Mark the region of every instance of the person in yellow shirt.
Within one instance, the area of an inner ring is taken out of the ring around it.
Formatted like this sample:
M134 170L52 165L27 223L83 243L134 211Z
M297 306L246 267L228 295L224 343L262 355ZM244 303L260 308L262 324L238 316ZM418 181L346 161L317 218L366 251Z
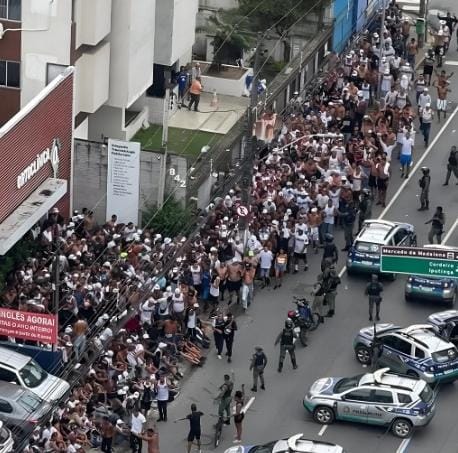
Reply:
M200 101L200 97L202 90L201 78L200 77L196 77L193 81L191 85L190 92L191 99L187 109L191 110L191 109L194 104L194 111L198 112L198 106Z

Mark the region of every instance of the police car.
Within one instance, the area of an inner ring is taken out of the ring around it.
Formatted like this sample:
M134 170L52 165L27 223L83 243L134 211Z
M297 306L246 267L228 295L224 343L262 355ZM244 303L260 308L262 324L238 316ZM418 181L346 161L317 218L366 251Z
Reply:
M389 372L389 368L383 368L374 372L346 378L338 377L328 377L317 380L312 386L304 398L303 403L305 408L312 413L315 421L322 424L329 424L337 420L350 421L390 427L393 434L403 438L409 437L414 427L427 425L435 414L434 392L425 381L395 374Z
M304 439L302 432L288 438L270 442L269 443L255 446L233 446L226 450L225 453L345 453L345 450L340 446L322 441L310 440Z
M404 328L388 323L381 323L376 325L376 342L374 342L374 326L366 327L360 330L353 343L354 350L358 361L365 366L372 362L373 351L376 355L377 366L389 366L394 372L403 373L414 377L418 377L429 383L451 381L458 379L458 350L454 345L438 335L436 328L429 324L414 325ZM377 347L373 348L375 343Z
M349 250L346 265L348 274L351 275L358 273L380 273L380 255L382 246L395 246L416 247L417 241L414 226L410 224L405 223L374 219L365 221L361 230L356 237L353 244ZM391 279L395 279L395 274L388 275Z
M453 306L456 301L458 289L458 282L455 278L447 277L428 277L412 275L407 278L405 289L405 297L406 301L417 300L422 300L435 301L447 304ZM432 244L424 245L424 248L439 249L454 251L458 251L458 247L452 247L444 245Z
M458 310L447 310L431 314L427 319L430 324L436 327L440 335L452 343L458 346Z

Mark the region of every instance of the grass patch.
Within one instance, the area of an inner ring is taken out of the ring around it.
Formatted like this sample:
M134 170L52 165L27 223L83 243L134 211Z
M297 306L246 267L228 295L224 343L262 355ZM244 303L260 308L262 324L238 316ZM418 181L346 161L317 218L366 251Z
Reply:
M194 130L170 127L168 133L168 150L173 153L188 158L196 158L200 153L202 147L206 145L215 145L223 135L214 133ZM162 139L162 126L156 125L152 125L146 129L140 129L131 141L137 141L141 143L141 148L145 150L160 152Z

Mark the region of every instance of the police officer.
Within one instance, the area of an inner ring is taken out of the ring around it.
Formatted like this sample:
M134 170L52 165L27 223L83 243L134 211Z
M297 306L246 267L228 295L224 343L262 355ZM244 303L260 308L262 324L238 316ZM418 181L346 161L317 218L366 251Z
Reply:
M264 370L267 364L267 358L261 346L255 346L255 352L252 357L250 366L250 370L252 370L253 376L253 386L250 391L257 392L257 382L259 378L261 384L260 388L265 391Z
M370 196L370 191L367 189L363 189L360 199L359 209L358 226L358 232L361 231L364 221L370 219L372 216L372 200Z
M336 271L334 264L331 264L328 269L323 272L323 276L324 296L323 305L327 307L327 312L326 317L330 317L334 316L335 312L335 301L337 293L337 287L342 282Z
M448 159L447 168L446 179L443 185L445 186L448 185L452 171L458 181L458 178L458 151L456 146L452 146L450 152L449 158Z
M379 321L380 319L380 306L382 299L381 294L383 290L383 285L378 281L378 277L376 274L372 274L371 278L371 282L367 285L365 290L365 294L369 296L369 321L373 321L373 310L375 304L376 312L376 320Z
M338 250L334 242L334 238L332 234L326 232L325 237L325 243L323 248L323 252L321 264L321 271L323 272L327 266L331 264L335 264L338 260Z
M294 369L297 369L297 366L295 354L295 341L297 338L296 332L294 332L293 323L291 319L287 319L285 322L285 327L282 331L278 336L275 342L275 346L280 342L280 356L279 361L278 372L282 372L283 364L287 351L290 356L292 364Z
M421 167L422 175L419 181L419 185L421 189L420 200L421 205L418 211L429 210L429 191L431 179L430 174L430 169L427 167Z
M445 222L445 215L441 206L438 206L434 214L433 218L424 223L427 224L431 224L431 228L428 234L428 240L430 244L434 243L435 236L438 244L441 244L442 236L444 230Z
M218 413L218 417L223 418L226 412L226 416L224 420L225 424L230 425L231 408L231 404L233 387L233 383L231 380L229 375L225 374L224 377L224 383L219 387L220 392L214 400L219 400Z

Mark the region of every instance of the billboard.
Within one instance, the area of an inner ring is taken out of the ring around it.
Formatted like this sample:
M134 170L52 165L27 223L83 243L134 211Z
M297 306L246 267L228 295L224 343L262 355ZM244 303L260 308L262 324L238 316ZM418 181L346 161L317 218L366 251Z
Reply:
M58 321L56 315L52 315L40 313L26 312L17 310L13 310L0 307L0 335L49 344L56 344L58 335Z
M117 215L119 223L125 223L132 222L137 225L138 223L139 197L140 173L140 143L136 142L128 142L112 139L108 139L108 163L107 186L107 201L106 218L109 219L113 214Z

